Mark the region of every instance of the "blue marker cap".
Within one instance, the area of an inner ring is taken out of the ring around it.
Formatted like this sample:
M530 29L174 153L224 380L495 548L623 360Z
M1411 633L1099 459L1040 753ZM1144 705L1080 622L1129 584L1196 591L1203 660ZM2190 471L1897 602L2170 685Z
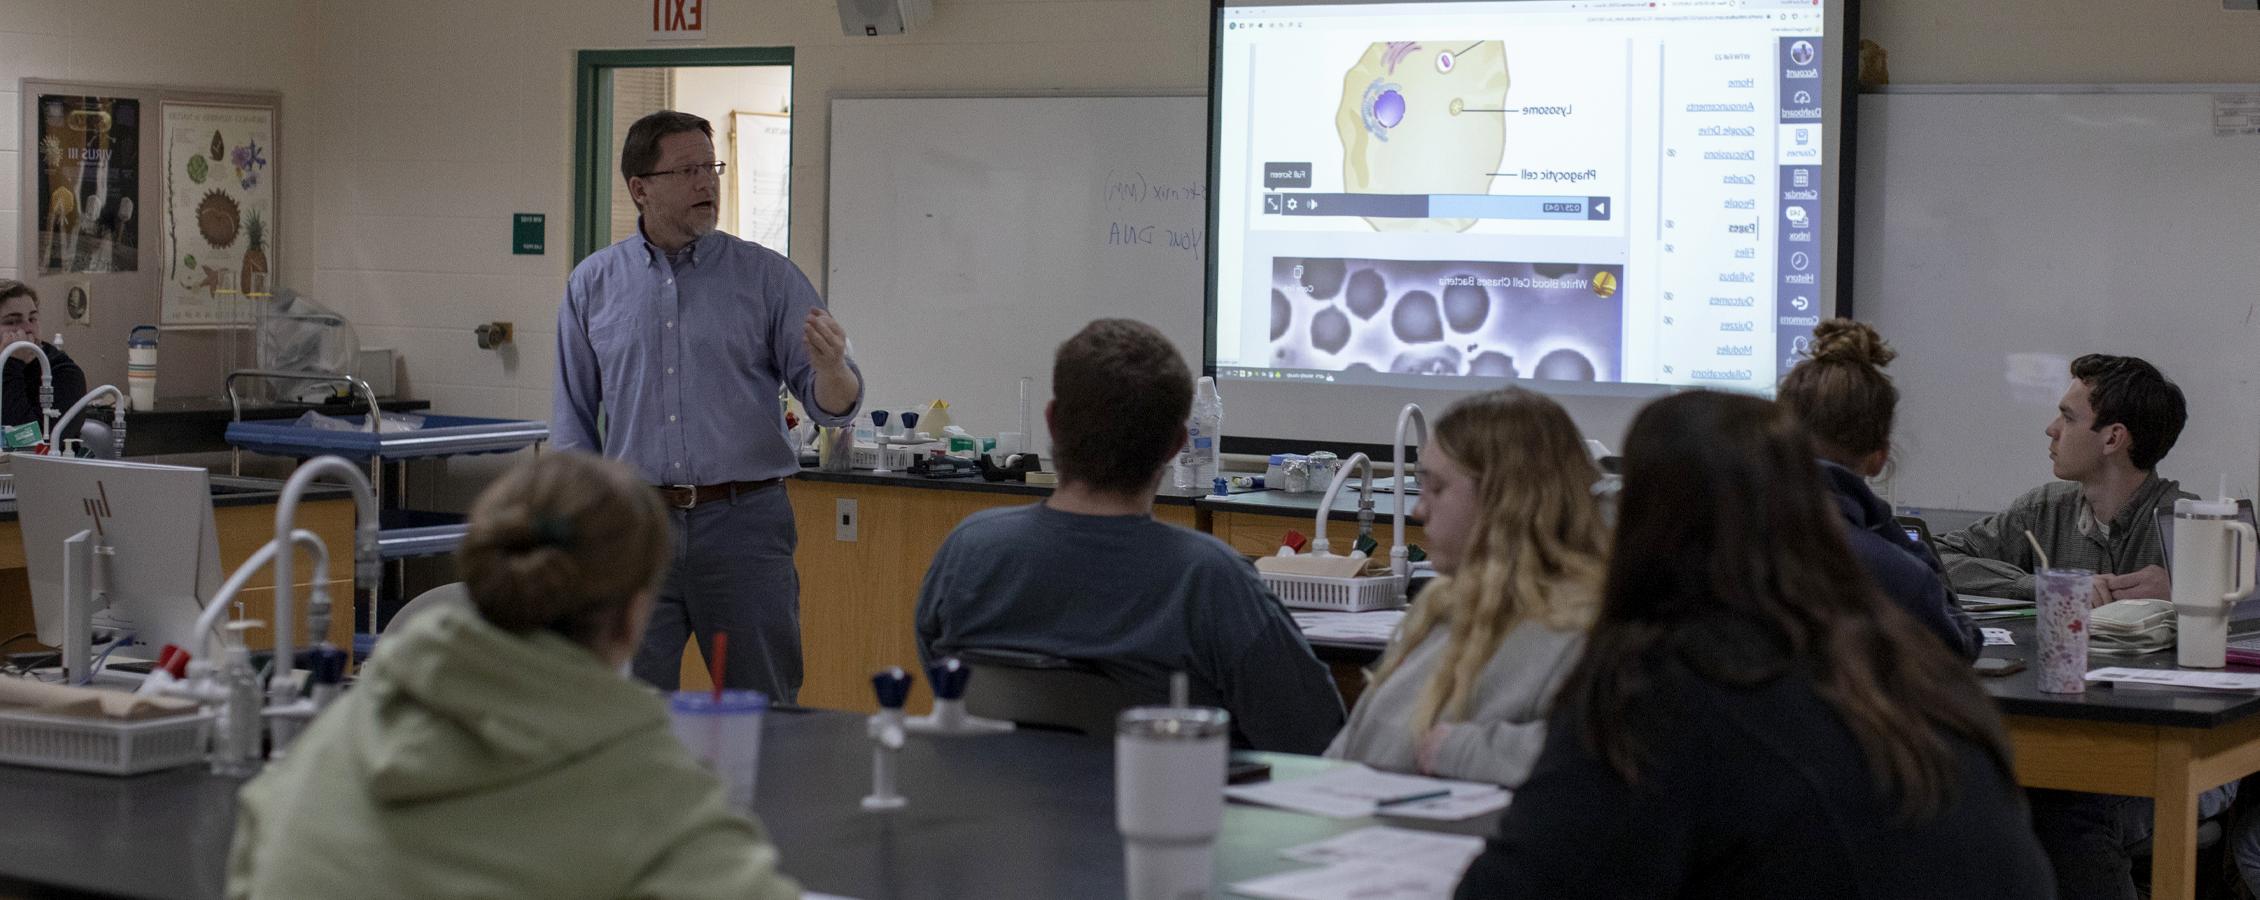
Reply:
M878 703L884 709L901 709L906 702L908 693L912 683L912 677L899 667L890 667L874 674L872 681Z
M1212 488L1212 495L1219 496L1224 496L1229 494L1229 483L1227 478L1219 476L1213 479Z
M945 657L928 667L930 682L938 699L953 700L962 698L972 671L955 656Z

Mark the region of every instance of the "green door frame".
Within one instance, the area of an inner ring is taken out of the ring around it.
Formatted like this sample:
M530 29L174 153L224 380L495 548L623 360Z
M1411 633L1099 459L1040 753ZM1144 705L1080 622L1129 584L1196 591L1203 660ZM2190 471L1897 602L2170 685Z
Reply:
M611 208L612 172L600 170L601 162L609 158L614 140L611 131L611 98L605 81L611 69L620 68L793 65L795 51L790 47L698 48L579 50L576 61L576 83L572 244L572 265L611 242L608 230L609 216L598 214Z

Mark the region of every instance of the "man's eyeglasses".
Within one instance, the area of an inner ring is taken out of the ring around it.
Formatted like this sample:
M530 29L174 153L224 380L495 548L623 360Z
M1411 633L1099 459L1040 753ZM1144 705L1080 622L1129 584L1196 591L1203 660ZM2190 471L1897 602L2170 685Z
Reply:
M717 161L716 162L695 164L674 169L642 173L636 176L648 178L670 175L675 175L688 178L703 175L721 176L727 169L727 162Z

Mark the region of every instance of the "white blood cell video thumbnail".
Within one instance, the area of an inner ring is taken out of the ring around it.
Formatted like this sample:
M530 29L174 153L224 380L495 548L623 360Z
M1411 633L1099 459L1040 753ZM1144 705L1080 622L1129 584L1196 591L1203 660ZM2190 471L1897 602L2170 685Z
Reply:
M1270 326L1273 368L1331 371L1363 371L1614 382L1622 378L1622 264L1282 257L1273 259Z

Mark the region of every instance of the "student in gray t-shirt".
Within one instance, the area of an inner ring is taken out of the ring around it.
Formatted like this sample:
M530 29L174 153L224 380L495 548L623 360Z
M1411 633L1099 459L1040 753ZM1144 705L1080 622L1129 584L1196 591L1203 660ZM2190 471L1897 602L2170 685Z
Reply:
M1151 505L1166 465L1183 444L1192 391L1190 371L1164 336L1140 322L1103 318L1060 346L1054 365L1053 399L1046 411L1060 487L1042 504L981 512L962 522L936 554L920 591L915 620L920 654L925 661L971 648L1016 650L1086 661L1125 686L1139 702L1163 702L1171 672L1188 673L1193 704L1220 706L1232 716L1236 742L1262 750L1317 754L1343 724L1343 705L1326 668L1314 657L1289 615L1259 582L1252 566L1224 543L1208 535L1153 520Z

